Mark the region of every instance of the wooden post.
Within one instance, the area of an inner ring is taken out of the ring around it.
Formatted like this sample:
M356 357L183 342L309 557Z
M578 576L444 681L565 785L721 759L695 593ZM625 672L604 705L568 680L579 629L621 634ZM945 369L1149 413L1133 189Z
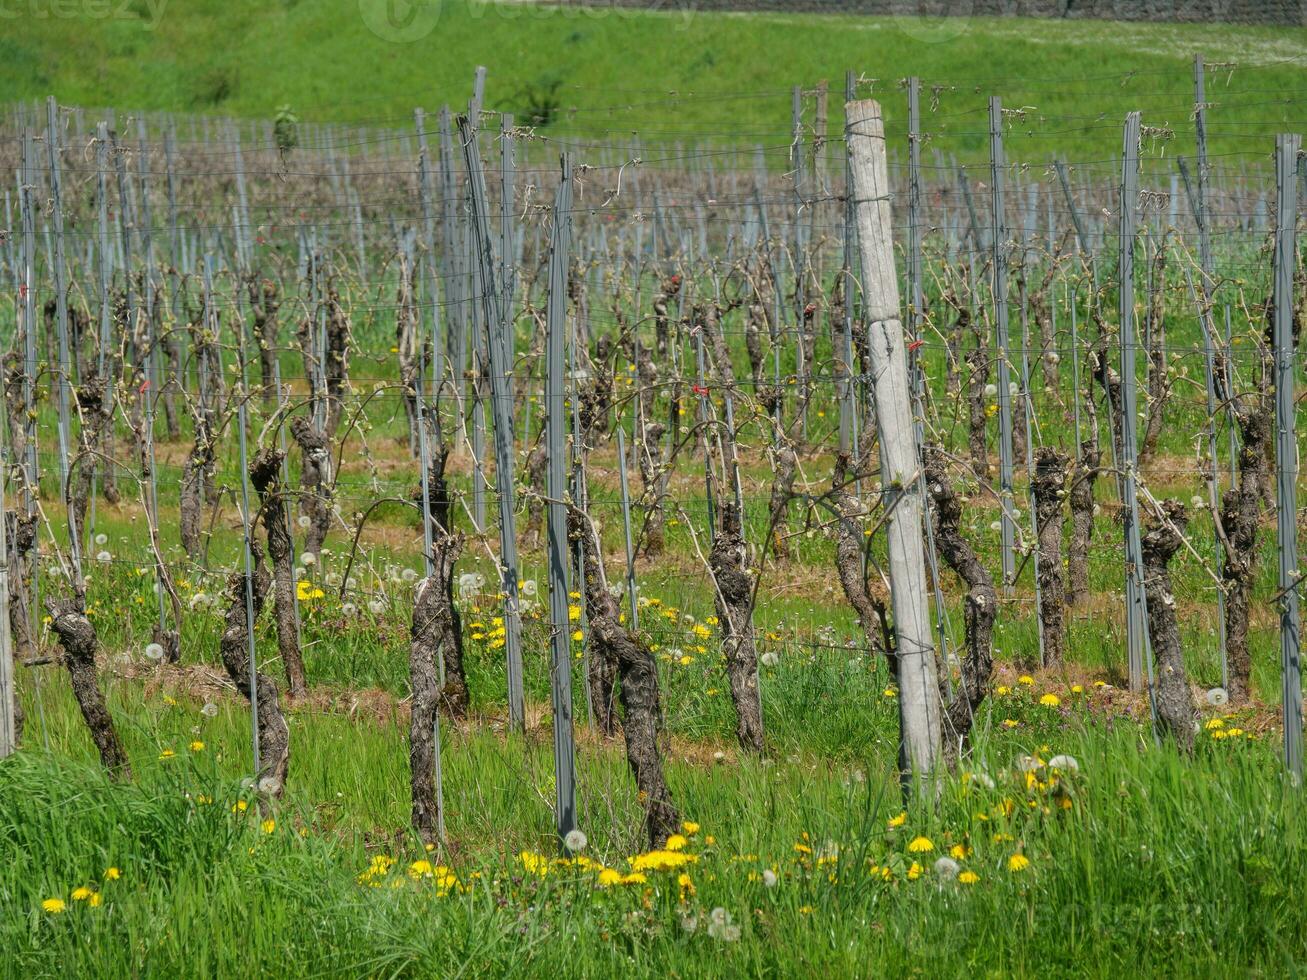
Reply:
M918 471L920 464L912 407L891 228L891 212L884 129L880 106L872 99L846 104L846 143L850 159L860 252L865 316L868 335L888 518L887 538L897 661L903 763L924 787L939 761L941 749L940 698L928 606L922 528L923 501Z

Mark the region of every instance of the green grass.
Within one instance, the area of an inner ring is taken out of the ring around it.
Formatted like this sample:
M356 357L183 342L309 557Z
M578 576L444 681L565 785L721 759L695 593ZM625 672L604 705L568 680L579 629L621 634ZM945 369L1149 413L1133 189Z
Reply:
M1170 750L1140 751L1146 735L1136 723L1090 721L1084 697L1065 711L1043 708L1021 693L998 701L1027 722L981 735L974 768L988 768L998 785L952 780L934 812L910 812L901 828L888 826L900 806L887 773L892 747L870 747L857 763L804 754L779 764L671 761L668 775L685 817L702 825L689 842L693 895L683 893L674 872L651 873L646 884L597 889L595 872L556 868L542 880L525 872L518 851L553 853L545 795L552 772L548 734L522 742L482 732L445 733L451 865L461 884L449 894L405 872L424 852L404 834L406 773L402 740L385 719L305 710L294 714L295 756L288 796L266 833L254 805L240 811L245 712L229 706L207 719L198 700L166 687L144 695L138 682L109 682L111 705L134 720L126 732L138 783L113 787L96 768L69 696L46 691L54 757L34 748L0 765L0 938L5 976L46 976L72 969L102 975L540 975L789 975L815 969L842 975L894 973L1111 976L1125 967L1144 974L1287 973L1302 963L1306 891L1294 869L1307 857L1307 825L1296 792L1282 790L1273 745L1252 739L1202 740L1196 758L1181 761ZM628 814L635 809L620 753L581 746L582 821L593 860L622 871L637 848ZM1012 762L1024 752L1071 752L1081 771L1029 789ZM970 885L940 880L932 862L956 844L971 850L958 864L980 877ZM706 916L721 906L742 929L736 943L707 935ZM373 888L356 880L378 854L398 862ZM71 897L82 886L101 894L98 908ZM914 853L907 844L922 835L933 850ZM52 897L68 905L59 915L41 908ZM1030 867L1011 872L1008 861L1019 852ZM763 884L764 868L779 876L774 888Z
M924 79L923 110L932 148L967 159L985 156L985 97L994 93L1028 114L1009 128L1008 157L1042 163L1055 153L1074 160L1102 160L1119 151L1121 119L1130 109L1142 109L1146 125L1174 128L1182 153L1192 145L1192 56L1239 66L1208 77L1212 153L1248 152L1248 143L1304 124L1302 106L1292 102L1307 51L1307 29L964 18L944 20L562 9L526 3L494 4L453 0L416 7L414 41L388 40L383 0L339 4L321 0L205 0L164 4L156 17L142 0L120 16L15 17L0 40L0 99L38 98L53 93L63 103L269 117L286 102L305 119L410 128L412 107L466 106L475 65L488 66L486 105L523 113L529 92L557 80L563 113L545 132L623 143L636 130L646 141L712 139L779 146L789 143L790 85L831 81L833 124L837 126L846 70L877 80L859 90L885 100L893 134L901 134L904 108L898 80L914 73Z

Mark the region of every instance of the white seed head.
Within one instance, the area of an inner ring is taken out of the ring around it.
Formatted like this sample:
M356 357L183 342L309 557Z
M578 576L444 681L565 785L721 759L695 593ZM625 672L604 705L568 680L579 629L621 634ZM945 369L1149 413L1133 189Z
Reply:
M575 854L584 851L588 843L588 839L584 832L579 829L573 829L564 836L564 845L571 853Z
M956 861L946 856L941 856L934 863L934 872L943 880L952 880L956 878L960 871L960 867Z
M162 645L158 643L150 643L145 648L145 656L151 660L158 661L163 659L165 651Z

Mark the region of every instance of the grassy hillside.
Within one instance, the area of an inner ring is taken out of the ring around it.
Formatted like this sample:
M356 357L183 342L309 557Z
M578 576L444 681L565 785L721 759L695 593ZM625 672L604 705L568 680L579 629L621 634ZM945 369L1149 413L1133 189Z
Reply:
M287 102L305 119L407 125L413 105L466 104L475 65L488 66L487 105L522 112L530 89L556 82L565 111L550 132L677 139L713 136L748 142L784 141L789 122L789 86L829 78L841 101L845 69L853 68L877 83L863 88L886 100L893 124L903 111L898 79L913 73L938 90L923 100L928 127L942 152L975 157L985 143L985 95L1000 94L1009 107L1028 109L1024 119L1014 120L1008 155L1042 161L1054 150L1080 160L1105 157L1118 146L1120 118L1127 109L1142 108L1146 125L1173 128L1178 145L1189 146L1193 53L1239 67L1210 75L1214 153L1246 151L1250 139L1307 123L1307 111L1288 100L1301 86L1307 30L1210 25L1155 25L1017 20L932 20L570 9L446 0L411 9L400 0L400 22L388 18L389 0L257 2L253 0L134 0L127 11L102 17L14 17L0 37L0 100L54 95L69 104L267 116Z

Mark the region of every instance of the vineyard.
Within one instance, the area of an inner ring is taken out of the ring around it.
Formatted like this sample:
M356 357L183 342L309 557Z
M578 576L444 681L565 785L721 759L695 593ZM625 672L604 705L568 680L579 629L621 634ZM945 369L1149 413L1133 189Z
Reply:
M578 112L556 133L551 92L535 93L531 117L491 107L479 68L467 103L380 124L310 124L287 108L266 121L17 101L0 116L3 418L0 435L0 974L213 975L675 975L1157 973L1289 974L1303 962L1307 820L1303 816L1299 426L1307 267L1295 244L1307 183L1299 101L1271 76L1197 58L1180 102L1142 97L1137 112L1050 114L1004 98L1004 87L863 76L747 95L754 132L642 133ZM746 95L648 95L680 110Z

